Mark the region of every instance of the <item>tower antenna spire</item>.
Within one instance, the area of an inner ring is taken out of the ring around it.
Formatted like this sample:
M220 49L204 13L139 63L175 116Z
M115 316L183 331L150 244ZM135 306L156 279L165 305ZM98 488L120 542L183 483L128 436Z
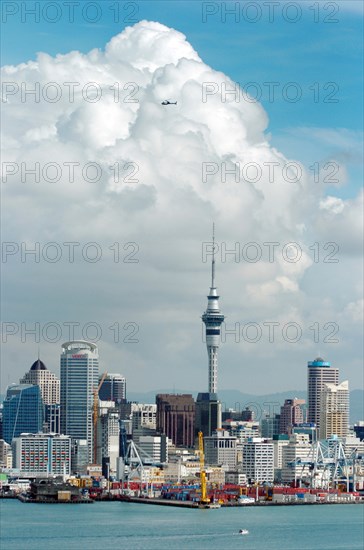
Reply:
M213 221L212 234L213 243L212 258L212 279L211 288L215 288L215 224Z

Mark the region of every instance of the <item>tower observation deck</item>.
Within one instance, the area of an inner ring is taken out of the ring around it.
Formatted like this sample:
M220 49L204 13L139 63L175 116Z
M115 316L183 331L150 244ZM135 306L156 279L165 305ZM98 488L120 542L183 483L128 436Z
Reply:
M213 227L213 237L212 260L212 274L210 291L207 297L208 301L207 308L202 317L202 319L205 325L206 335L206 341L208 356L208 391L211 393L217 393L218 352L220 340L220 327L224 320L224 315L220 312L219 305L219 298L215 284L215 242L214 225Z

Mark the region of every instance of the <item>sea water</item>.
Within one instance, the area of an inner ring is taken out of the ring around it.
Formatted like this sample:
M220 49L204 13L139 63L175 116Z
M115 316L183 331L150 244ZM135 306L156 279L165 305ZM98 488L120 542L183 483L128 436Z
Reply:
M363 518L364 506L360 504L348 505L317 505L250 507L240 507L203 510L129 503L111 502L78 505L28 504L13 500L1 500L0 504L1 550L113 550L118 549L129 550L204 550L257 549L266 550L327 550L364 550ZM239 535L239 529L248 529L249 535Z

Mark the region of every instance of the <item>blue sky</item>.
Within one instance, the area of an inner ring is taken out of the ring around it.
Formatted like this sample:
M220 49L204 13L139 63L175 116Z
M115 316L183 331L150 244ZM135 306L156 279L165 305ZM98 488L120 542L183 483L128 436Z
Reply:
M318 160L326 160L336 156L345 157L350 183L335 192L342 198L352 198L361 187L362 175L361 163L363 86L362 51L363 22L360 13L360 2L322 3L315 10L309 8L314 3L302 1L287 9L282 1L271 16L266 2L262 8L257 8L257 2L228 3L230 8L238 4L239 10L222 21L224 8L221 2L180 2L158 1L120 2L108 1L96 2L97 8L92 7L91 2L81 1L74 6L74 22L70 22L71 17L67 5L59 0L58 14L52 6L45 9L51 2L4 2L3 10L2 64L16 64L36 58L36 53L42 51L54 55L76 50L86 53L94 48L103 49L107 42L127 26L143 19L158 21L183 32L204 61L216 70L220 70L244 87L249 83L251 94L260 94L258 98L268 113L272 144L283 150L288 157L296 158L308 166ZM336 145L320 131L320 139L308 135L302 128L328 128L337 130L340 146ZM292 94L303 94L297 102L288 101L286 94ZM38 3L39 19L29 13ZM269 88L273 85L268 83L274 83L274 95L269 98ZM358 141L358 146L352 150L352 140ZM206 15L207 10L217 12ZM291 82L295 83L289 88L285 87ZM249 10L244 8L251 3ZM58 18L55 23L49 21Z

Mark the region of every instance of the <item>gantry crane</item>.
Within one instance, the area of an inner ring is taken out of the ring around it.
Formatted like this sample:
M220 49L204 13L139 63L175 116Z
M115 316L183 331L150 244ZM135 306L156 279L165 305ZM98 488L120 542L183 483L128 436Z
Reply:
M108 373L104 372L99 383L98 387L94 389L93 398L93 452L94 464L98 463L97 462L97 431L98 417L99 391Z
M206 476L204 456L203 433L201 430L198 434L199 448L200 471L201 498L200 501L201 504L206 504L210 503L210 499L207 497Z

